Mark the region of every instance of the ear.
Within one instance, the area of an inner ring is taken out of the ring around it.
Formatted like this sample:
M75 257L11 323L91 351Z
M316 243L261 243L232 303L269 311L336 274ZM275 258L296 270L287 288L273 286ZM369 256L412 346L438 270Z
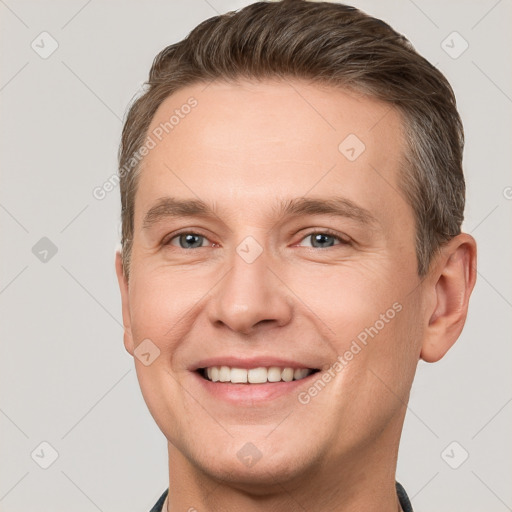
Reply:
M131 328L131 320L129 298L129 289L128 280L124 273L121 254L120 250L116 250L115 261L116 272L120 290L122 303L122 313L124 329L124 345L126 350L133 356L134 354L134 346Z
M476 282L476 242L471 235L462 233L451 240L442 248L439 255L433 263L431 271L432 279L428 279L432 288L432 305L428 324L422 346L420 357L427 362L436 362L442 358L459 337L466 320L470 296Z

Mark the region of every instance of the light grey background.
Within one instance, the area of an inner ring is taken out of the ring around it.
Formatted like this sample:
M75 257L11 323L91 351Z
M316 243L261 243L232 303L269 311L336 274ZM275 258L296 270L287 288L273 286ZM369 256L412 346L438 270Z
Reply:
M0 287L1 332L0 375L0 510L7 512L42 512L147 511L168 485L166 442L147 410L139 390L131 357L124 351L119 291L114 270L114 250L119 240L120 212L118 187L100 201L91 192L115 174L117 148L126 107L147 76L153 57L164 47L185 37L201 20L251 3L222 0L158 1L109 1L105 0L41 1L0 0L0 33L2 48L0 75L1 133L0 233L2 241ZM479 274L465 330L454 348L437 364L420 363L402 439L397 477L408 491L416 512L500 512L512 509L512 388L511 384L512 230L511 120L512 116L510 0L453 1L401 0L355 0L350 3L381 18L408 37L418 50L447 75L456 93L466 132L467 209L464 230L473 234L479 245ZM43 237L49 238L59 251L43 263L31 249ZM45 30L58 42L58 49L45 60L30 47L33 40L41 53L52 47L50 39L40 40ZM51 449L39 443L48 442L59 456L47 470L39 466L51 461ZM470 46L456 60L445 52L459 53L465 42L452 32L457 31ZM466 450L470 457L455 470L464 457Z

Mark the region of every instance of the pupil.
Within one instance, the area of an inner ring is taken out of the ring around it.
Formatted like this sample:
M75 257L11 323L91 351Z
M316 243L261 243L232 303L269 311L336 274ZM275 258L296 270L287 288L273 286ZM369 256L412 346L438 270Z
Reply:
M315 236L314 234L315 242L319 242L321 244L326 243L326 239L333 238L329 235L321 234L316 234Z
M200 247L201 245L201 236L197 235L189 234L185 234L187 235L181 236L185 238L185 245L184 247L182 243L182 247L186 249L191 248L188 244L192 244L195 247ZM199 239L199 242L194 243L194 239Z

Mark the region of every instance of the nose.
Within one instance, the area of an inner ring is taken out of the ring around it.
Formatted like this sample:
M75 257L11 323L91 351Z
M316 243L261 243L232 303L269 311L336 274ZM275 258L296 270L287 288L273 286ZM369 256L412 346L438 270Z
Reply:
M293 310L291 293L277 271L269 266L270 262L265 250L254 262L248 262L236 252L231 259L231 267L220 281L210 299L209 310L210 320L215 327L224 326L235 332L247 335L253 334L263 329L270 329L283 326L291 321Z

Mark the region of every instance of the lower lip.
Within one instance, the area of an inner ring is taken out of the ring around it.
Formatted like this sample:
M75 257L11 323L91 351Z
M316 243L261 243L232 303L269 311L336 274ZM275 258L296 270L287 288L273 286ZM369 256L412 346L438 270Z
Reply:
M256 402L261 402L273 400L283 396L292 394L299 387L306 385L313 379L318 372L313 373L303 379L286 382L282 381L278 382L270 382L258 384L238 384L217 382L213 382L204 378L197 372L192 372L200 385L210 394L216 398L240 405L244 403L248 405L252 405Z

